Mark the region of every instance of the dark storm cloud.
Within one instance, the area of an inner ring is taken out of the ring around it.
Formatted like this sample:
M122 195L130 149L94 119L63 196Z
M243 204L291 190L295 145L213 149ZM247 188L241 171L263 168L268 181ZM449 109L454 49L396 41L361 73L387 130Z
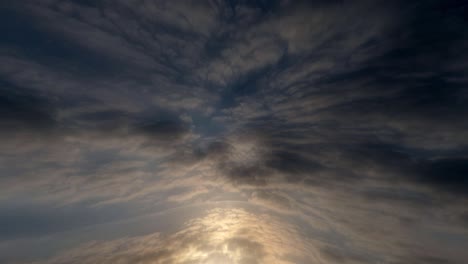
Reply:
M73 116L72 120L71 125L80 128L84 128L92 130L100 130L109 132L116 131L123 128L130 123L131 115L127 112L120 110L105 110L92 112L88 112L80 114Z
M36 92L21 88L4 81L0 81L0 122L3 132L10 131L22 131L27 130L38 131L51 130L56 124L55 115L56 109L53 103L47 97L41 96Z
M445 188L449 191L458 193L464 195L468 195L468 159L460 158L453 159L438 159L426 162L422 164L419 176L417 179L422 182L429 184L435 187Z
M46 64L52 67L57 71L72 71L76 74L90 75L105 74L117 70L115 62L109 58L71 41L67 41L59 34L45 30L38 25L31 16L13 7L17 5L13 3L3 3L0 13L1 21L1 30L5 33L0 40L0 44L13 52L20 57Z
M393 188L379 188L372 190L372 189L364 191L363 195L369 202L400 203L406 204L410 206L429 207L434 206L435 201L431 196L426 193L420 193L410 190L405 190Z
M153 138L164 141L167 140L172 140L177 139L189 133L189 129L186 124L185 124L179 120L159 120L151 122L138 126L136 130L149 137L149 138Z

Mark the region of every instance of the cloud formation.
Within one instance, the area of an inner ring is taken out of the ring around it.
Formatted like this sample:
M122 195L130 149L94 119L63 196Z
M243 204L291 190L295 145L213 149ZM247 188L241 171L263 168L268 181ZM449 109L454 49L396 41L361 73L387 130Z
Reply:
M38 2L0 3L0 26L0 154L0 263L331 263L465 263L468 257L462 245L468 243L468 153L467 54L468 40L466 4L461 1L334 1L107 1L50 0Z
M293 263L294 259L309 259L314 258L314 248L309 248L308 256L301 256L307 251L303 250L310 245L307 241L302 241L296 230L291 226L286 226L272 217L264 214L256 215L241 209L215 209L208 212L206 216L194 219L189 222L179 231L171 235L155 234L103 242L92 242L79 248L47 261L46 263L220 263Z

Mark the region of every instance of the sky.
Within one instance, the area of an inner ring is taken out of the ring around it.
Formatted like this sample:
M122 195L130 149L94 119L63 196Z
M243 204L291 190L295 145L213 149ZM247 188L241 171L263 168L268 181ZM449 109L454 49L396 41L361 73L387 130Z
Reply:
M468 2L461 0L315 0L170 0L22 0L0 1L0 263L13 264L313 264L343 263L375 264L468 264Z

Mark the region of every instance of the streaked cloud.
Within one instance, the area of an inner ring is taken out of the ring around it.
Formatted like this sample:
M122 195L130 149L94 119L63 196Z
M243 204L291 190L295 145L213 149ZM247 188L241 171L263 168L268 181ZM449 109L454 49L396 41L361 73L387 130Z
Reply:
M467 110L467 55L466 5L459 1L389 1L385 3L366 1L114 1L50 0L38 2L0 3L0 146L0 263L438 263L464 263L468 257L463 245L468 242L468 199Z

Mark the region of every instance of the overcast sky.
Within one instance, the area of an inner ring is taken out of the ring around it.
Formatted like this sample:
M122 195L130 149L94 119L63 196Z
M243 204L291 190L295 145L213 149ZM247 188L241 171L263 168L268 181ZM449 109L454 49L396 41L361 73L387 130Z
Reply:
M378 264L468 264L468 3L463 0L358 0L278 1L255 0L48 0L34 1L20 0L0 2L0 263L71 264L321 264L335 263Z

